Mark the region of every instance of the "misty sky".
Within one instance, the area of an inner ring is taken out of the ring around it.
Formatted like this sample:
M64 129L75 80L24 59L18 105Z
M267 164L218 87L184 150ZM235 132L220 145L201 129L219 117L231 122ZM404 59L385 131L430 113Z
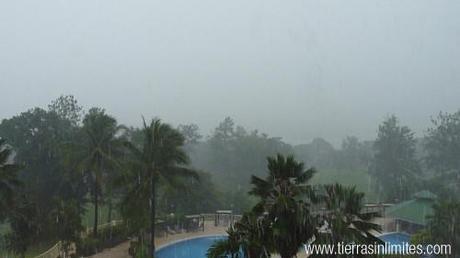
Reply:
M273 136L280 136L290 143L308 142L315 137L324 137L337 145L345 135L355 135L364 139L374 139L378 125L386 115L394 113L421 136L430 122L430 117L441 111L454 112L460 108L460 1L426 0L315 0L237 0L223 1L209 0L185 1L125 0L0 0L0 119L9 117L34 106L44 107L61 94L73 94L85 107L102 106L124 123L139 126L142 113L146 117L157 116L173 124L194 122L198 124L205 135L226 116L231 116L240 124L251 129L257 128Z

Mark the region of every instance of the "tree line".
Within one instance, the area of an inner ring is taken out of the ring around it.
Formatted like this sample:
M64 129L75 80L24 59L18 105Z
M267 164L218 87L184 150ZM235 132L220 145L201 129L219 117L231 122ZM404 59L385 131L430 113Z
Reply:
M427 188L447 201L437 206L446 209L451 214L455 214L458 201L460 170L460 111L455 113L440 113L433 121L424 138L416 138L414 132L393 116L386 118L379 127L376 139L372 141L362 141L352 136L345 138L340 149L336 149L324 139L318 138L307 144L292 146L278 137L271 137L256 130L250 131L241 126L237 126L231 118L226 118L207 136L202 136L197 125L192 124L180 125L176 128L157 119L144 120L142 127L136 128L119 124L116 119L101 108L92 108L85 111L73 96L61 96L45 108L34 108L7 119L3 119L0 124L0 222L8 226L4 246L23 256L29 247L40 241L62 240L66 243L82 242L81 233L84 229L82 218L92 213L92 240L101 238L98 234L98 225L121 217L129 229L128 234L136 234L142 239L149 231L152 235L155 229L156 216L163 217L170 213L179 214L211 212L219 208L233 209L238 213L244 213L259 203L261 196L247 194L253 187L251 176L262 178L266 175L266 157L282 154L286 156L293 155L310 166L323 170L334 168L349 170L366 170L372 179L373 189L382 201L397 202L410 198L412 192ZM99 221L101 209L107 212L106 221Z
M190 139L187 143L187 152L190 156L192 164L196 167L213 173L216 182L227 182L221 185L227 186L229 191L236 188L246 190L250 189L249 180L251 175L262 176L265 172L265 157L278 154L292 155L308 165L324 171L335 170L350 172L363 171L371 177L371 187L377 196L379 202L398 202L409 199L413 193L422 190L429 190L445 198L452 197L459 193L460 163L460 111L453 113L441 113L436 117L432 119L432 125L426 130L426 134L422 137L416 137L415 133L407 126L403 125L395 115L387 116L378 127L376 138L372 140L361 140L354 136L348 136L342 142L341 148L338 149L322 138L315 138L312 142L307 144L291 145L284 142L278 137L271 137L256 130L250 131L241 126L236 125L233 119L227 117L206 137L200 136L198 126L193 124L180 126L180 130L185 135L189 135Z

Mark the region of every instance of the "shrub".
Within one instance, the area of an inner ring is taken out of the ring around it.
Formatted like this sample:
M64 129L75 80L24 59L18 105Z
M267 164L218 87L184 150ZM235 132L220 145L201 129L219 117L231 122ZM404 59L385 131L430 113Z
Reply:
M82 238L77 244L77 254L80 256L89 256L94 254L101 250L101 240L97 238L90 236L91 237Z
M83 256L88 256L96 253L106 248L110 248L119 244L128 239L129 233L127 227L123 224L119 224L119 225L108 227L103 228L99 230L97 238L90 236L84 238L77 243L77 251L78 255Z

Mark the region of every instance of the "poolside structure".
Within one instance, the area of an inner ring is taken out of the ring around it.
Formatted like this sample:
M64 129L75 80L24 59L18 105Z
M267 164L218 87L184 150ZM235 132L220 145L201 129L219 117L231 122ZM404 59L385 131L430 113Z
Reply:
M409 234L413 234L422 229L426 227L427 221L427 216L433 215L433 209L432 207L437 198L436 195L428 191L422 191L413 195L413 199L397 204L391 207L386 210L386 217L391 219L389 224L387 226L387 231L400 232L404 232Z
M204 231L204 226L205 218L203 215L199 214L197 215L186 215L185 217L186 223L185 221L185 226L186 232Z
M228 226L233 223L233 214L232 210L217 210L215 213L215 226Z

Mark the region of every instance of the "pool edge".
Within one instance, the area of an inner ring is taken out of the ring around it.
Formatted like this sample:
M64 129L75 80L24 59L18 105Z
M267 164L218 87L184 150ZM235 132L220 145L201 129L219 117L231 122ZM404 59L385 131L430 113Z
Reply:
M223 233L225 234L211 234L205 235L191 236L186 238L175 240L173 241L159 246L155 251L156 252L160 251L160 250L172 245L182 242L195 239L201 238L212 237L227 236L227 234Z

